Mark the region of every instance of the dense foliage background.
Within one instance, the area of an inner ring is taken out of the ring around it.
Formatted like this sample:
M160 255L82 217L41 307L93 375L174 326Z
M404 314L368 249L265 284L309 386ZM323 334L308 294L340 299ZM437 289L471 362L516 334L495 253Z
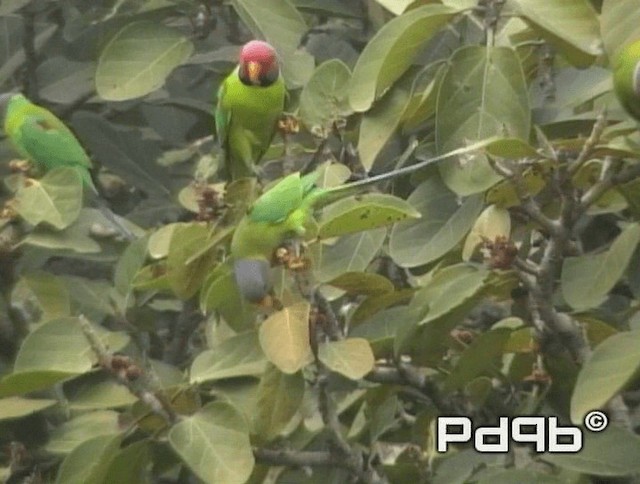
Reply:
M373 482L637 482L640 471L640 318L639 131L612 94L611 63L619 49L640 37L638 0L111 0L2 0L0 7L0 87L20 91L64 118L93 156L99 188L114 210L130 222L139 239L129 244L119 238L95 209L83 205L81 186L64 168L29 183L11 170L15 156L6 139L0 140L3 212L0 227L0 410L1 476L8 482L210 482L214 483ZM211 113L219 81L233 69L241 43L258 36L276 46L289 92L286 111L292 115L264 161L267 180L297 169L319 167L325 186L386 171L491 138L478 149L377 188L408 200L423 216L374 230L359 222L363 204L380 220L395 209L374 199L346 199L317 214L322 241L310 240L300 267L272 269L282 310L261 311L240 299L225 261L229 238L245 203L261 191L255 183L241 182L225 187L215 176L218 160ZM463 445L441 455L434 448L437 415L468 415L479 425L496 423L499 416L555 415L565 424L581 425L586 412L604 408L612 422L604 433L584 431L585 447L579 454L536 453L531 446L511 446L508 454L480 454Z

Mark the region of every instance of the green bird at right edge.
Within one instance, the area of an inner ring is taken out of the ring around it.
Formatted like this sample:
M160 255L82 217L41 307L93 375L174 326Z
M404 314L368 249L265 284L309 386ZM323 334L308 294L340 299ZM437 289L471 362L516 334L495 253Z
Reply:
M640 40L637 40L622 49L615 59L613 78L614 89L620 102L627 112L636 120L640 122Z
M265 41L253 40L244 45L241 51L239 64L229 76L223 81L218 90L217 103L214 115L218 142L223 151L226 176L231 180L255 176L255 167L269 147L276 131L278 121L284 109L285 97L285 84L280 72L274 48Z

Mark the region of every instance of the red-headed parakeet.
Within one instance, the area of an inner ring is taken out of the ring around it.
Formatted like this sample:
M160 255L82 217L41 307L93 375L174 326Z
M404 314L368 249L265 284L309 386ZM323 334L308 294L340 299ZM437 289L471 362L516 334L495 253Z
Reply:
M129 240L135 239L134 235L118 221L113 214L100 198L89 171L92 166L90 158L76 137L64 123L50 111L29 101L24 95L16 93L0 94L0 113L4 118L4 130L18 154L33 163L38 171L45 172L58 167L71 167L76 169L82 179L84 187L90 191L103 215Z
M217 105L215 111L215 120L218 142L223 151L226 174L233 180L243 177L254 176L255 167L269 147L275 133L278 121L284 108L285 98L285 85L279 70L275 51L272 46L263 41L253 40L244 45L241 51L239 64L234 70L220 85L217 95Z
M614 63L614 68L613 81L616 94L621 104L630 115L640 122L640 40L638 40L623 48L617 56Z

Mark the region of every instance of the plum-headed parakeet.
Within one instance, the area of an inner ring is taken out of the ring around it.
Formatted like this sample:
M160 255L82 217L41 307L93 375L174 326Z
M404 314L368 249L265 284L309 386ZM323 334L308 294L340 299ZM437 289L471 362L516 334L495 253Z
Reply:
M58 167L71 167L76 169L83 182L83 186L89 190L96 202L98 207L107 219L128 239L132 240L136 237L117 220L113 214L100 198L89 171L92 166L90 158L76 137L64 123L50 111L29 101L24 95L15 93L0 95L0 113L4 118L4 130L18 154L33 163L38 171L45 172Z
M223 151L226 175L233 180L243 177L254 176L254 168L269 147L275 133L278 121L284 109L285 95L285 85L279 70L275 51L272 46L263 41L253 40L244 45L241 51L239 64L229 76L223 81L218 90L215 120L218 142Z
M259 197L248 210L236 227L231 242L231 255L234 266L234 275L237 286L244 298L252 302L261 302L270 293L269 268L274 251L289 239L304 237L307 226L315 210L341 198L357 193L370 185L420 170L433 163L450 157L475 151L487 144L489 140L485 140L403 168L359 181L332 188L319 188L315 183L318 176L316 171L303 176L298 172L288 175Z
M623 48L617 56L614 65L613 83L616 94L621 104L630 115L640 122L640 40L638 40Z

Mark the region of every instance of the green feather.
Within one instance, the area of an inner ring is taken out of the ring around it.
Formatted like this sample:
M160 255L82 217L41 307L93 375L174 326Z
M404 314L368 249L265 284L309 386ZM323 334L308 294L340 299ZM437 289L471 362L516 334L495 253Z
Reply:
M217 106L214 114L218 141L224 153L226 170L231 179L235 179L248 176L254 176L254 165L258 163L269 147L275 134L277 123L284 108L285 94L285 85L281 75L270 86L257 86L243 84L238 75L239 68L237 68L224 80L218 90Z

